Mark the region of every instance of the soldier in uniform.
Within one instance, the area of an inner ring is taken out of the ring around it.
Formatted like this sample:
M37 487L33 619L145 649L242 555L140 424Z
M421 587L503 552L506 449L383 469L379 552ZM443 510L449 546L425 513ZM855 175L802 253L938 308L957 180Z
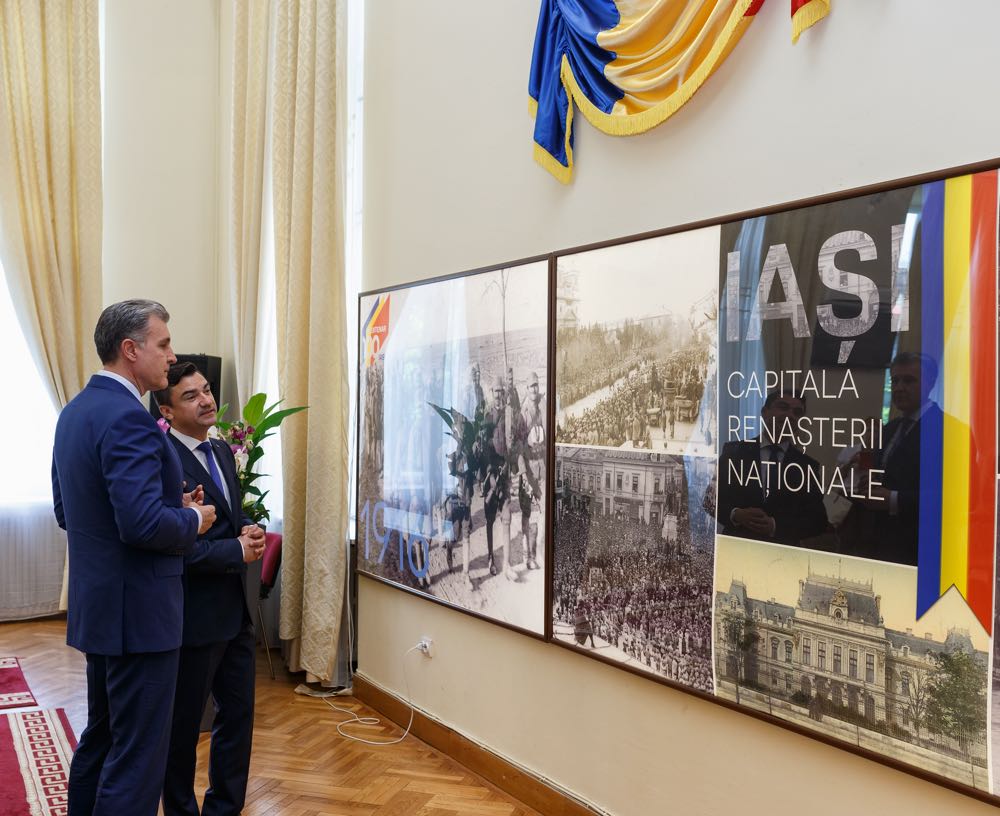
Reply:
M521 409L520 401L515 384L513 370L510 366L507 370L507 400L514 413L520 413Z
M511 516L510 501L510 487L522 469L521 449L526 438L523 417L519 414L515 414L505 399L506 386L498 376L493 386L494 404L487 414L487 422L493 429L490 439L486 476L482 485L486 523L489 573L494 576L498 572L494 558L493 537L494 522L499 513L501 524L501 544L504 548L505 574L510 581L516 578L511 558L510 535Z
M526 432L526 441L524 452L526 467L520 481L519 502L522 514L521 524L527 569L539 569L537 558L538 517L532 522L532 511L536 507L540 514L543 507L543 477L545 458L545 409L540 391L537 373L532 372L530 376L526 401L523 411L523 419Z
M478 410L485 410L486 401L481 382L480 369L478 363L471 363L469 371L469 380L464 391L461 410L470 421L474 421Z
M453 570L453 547L458 541L462 542L463 572L470 587L475 590L476 586L469 574L470 548L472 525L471 503L476 476L474 464L469 453L460 442L458 446L448 457L449 471L457 480L456 489L445 498L446 516L452 523L452 540L444 542L449 573ZM465 418L460 413L455 419L455 434L458 439L465 439Z

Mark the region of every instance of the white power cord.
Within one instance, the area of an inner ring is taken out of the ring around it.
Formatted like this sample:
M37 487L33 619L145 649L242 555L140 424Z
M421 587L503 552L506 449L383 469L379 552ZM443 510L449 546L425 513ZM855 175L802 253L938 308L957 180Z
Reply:
M397 739L386 741L374 741L346 733L343 728L354 724L369 725L379 725L381 721L375 717L358 717L355 712L335 705L326 697L322 699L328 706L339 712L350 715L351 718L337 725L338 733L345 738L372 746L385 746L397 744L404 740L408 735L412 726L415 711L411 699L406 668L406 656L415 651L425 651L426 648L423 643L419 643L406 651L403 656L403 664L404 682L406 689L406 697L411 709L409 721L403 734Z

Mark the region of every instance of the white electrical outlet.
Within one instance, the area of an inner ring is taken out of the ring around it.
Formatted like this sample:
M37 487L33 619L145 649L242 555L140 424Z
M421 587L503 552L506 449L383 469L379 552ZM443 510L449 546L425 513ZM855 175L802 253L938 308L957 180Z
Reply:
M418 643L418 649L424 656L429 658L433 657L433 639L426 635L421 637Z

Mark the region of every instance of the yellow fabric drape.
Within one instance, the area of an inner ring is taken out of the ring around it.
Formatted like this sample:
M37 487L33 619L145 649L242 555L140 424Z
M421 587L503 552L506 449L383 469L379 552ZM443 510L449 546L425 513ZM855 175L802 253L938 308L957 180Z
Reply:
M808 0L796 9L793 1L793 12L792 21L793 25L792 36L793 44L797 42L802 32L814 25L828 15L830 10L830 0Z
M100 70L98 0L10 0L0 3L0 238L0 255L15 311L55 408L60 409L83 388L89 375L99 364L91 334L101 309L102 184ZM68 606L68 563L64 570L60 609Z
M665 120L689 100L734 48L754 18L744 16L752 0L649 0L632 4L621 3L622 15L618 25L597 35L598 44L617 55L605 68L605 76L624 93L610 114L603 113L574 91L573 97L589 121L601 130L616 135L628 135L643 132ZM570 87L576 85L568 61L564 61L563 74Z
M579 0L568 11L556 0L543 0L529 82L529 111L536 120L534 158L563 184L571 181L573 166L572 132L574 104L599 131L618 136L641 134L663 122L686 104L729 55L755 18L764 0L611 0ZM806 29L827 15L831 0L792 0L793 42Z
M244 405L255 391L256 340L258 319L267 119L268 77L271 8L267 0L241 0L232 4L234 19L233 68L233 99L230 141L231 181L228 217L230 300L233 331L233 347L239 405Z
M284 424L281 435L284 466L284 525L280 636L291 641L292 671L302 669L324 681L333 676L342 613L346 570L345 543L349 509L347 495L349 438L343 212L343 48L338 45L338 14L344 13L335 0L277 0L272 135L279 377L282 395L289 405L309 405L309 410Z
M98 0L9 0L0 4L0 233L0 253L15 309L56 409L61 408L83 388L88 377L99 365L91 335L101 309L102 182L101 177L101 123Z

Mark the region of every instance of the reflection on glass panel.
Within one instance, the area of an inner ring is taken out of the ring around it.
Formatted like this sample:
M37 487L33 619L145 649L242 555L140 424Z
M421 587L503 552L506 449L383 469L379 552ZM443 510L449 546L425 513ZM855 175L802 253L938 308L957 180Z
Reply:
M547 359L547 263L535 263L362 296L358 529L361 569L450 603L540 634L543 629L544 490L545 482Z

